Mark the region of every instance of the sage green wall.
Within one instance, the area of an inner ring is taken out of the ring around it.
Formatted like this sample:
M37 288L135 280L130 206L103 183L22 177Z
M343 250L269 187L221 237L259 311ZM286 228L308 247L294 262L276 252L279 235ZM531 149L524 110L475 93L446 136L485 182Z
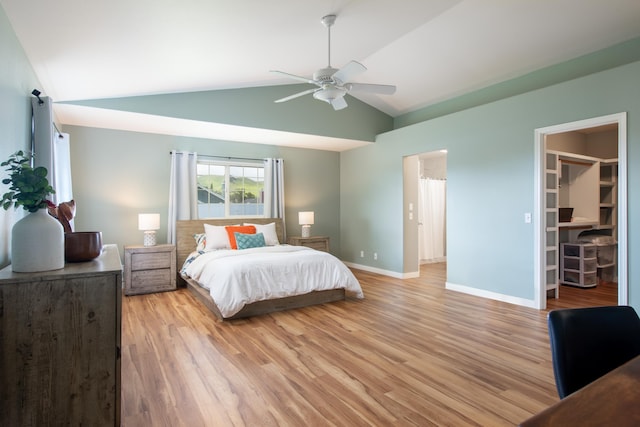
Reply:
M31 91L35 88L40 88L40 84L20 44L17 39L2 7L0 7L0 150L0 161L4 161L13 153L19 150L26 150L30 149L31 121ZM0 268L10 264L10 232L14 222L23 217L23 209L6 211L0 208ZM4 194L8 187L0 183L0 194ZM3 169L1 174L4 179L6 175Z
M161 229L158 233L158 242L166 242L170 170L169 153L172 149L194 151L201 155L209 155L256 158L279 157L284 159L285 186L285 213L288 235L301 235L296 213L302 210L311 210L315 212L314 234L330 236L332 252L338 253L340 246L339 213L340 209L339 185L340 181L339 154L335 152L170 136L72 126L64 126L64 131L70 134L73 191L77 206L75 231L102 231L104 243L117 243L122 254L124 245L142 243L143 233L137 229L137 213L156 212L161 214Z
M284 103L274 103L274 100L311 88L311 85L286 85L282 86L262 87L196 92L78 101L68 103L73 104L171 117L241 126L368 141L374 141L377 134L393 129L393 118L350 96L346 97L349 108L335 112L329 104L314 99L310 94Z
M634 262L640 250L640 193L634 191L640 181L640 89L640 61L623 66L412 125L380 135L375 144L341 153L341 202L342 260L360 264L359 251L379 253L378 261L367 260L367 265L395 272L403 272L403 214L402 160L404 156L447 148L447 218L448 282L525 299L534 300L533 267L534 224L525 224L522 217L525 212L534 212L534 129L542 127L621 112L628 112L628 172L629 190L628 201L629 235L628 239L630 303L640 308L640 266Z

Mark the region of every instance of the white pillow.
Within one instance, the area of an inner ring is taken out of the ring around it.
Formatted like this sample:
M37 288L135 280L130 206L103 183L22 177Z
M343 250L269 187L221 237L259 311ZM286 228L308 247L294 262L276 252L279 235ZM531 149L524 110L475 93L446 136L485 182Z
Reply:
M227 232L224 226L217 226L208 224L204 224L204 226L206 237L206 250L231 249L231 248Z
M256 233L262 233L264 237L266 246L272 246L279 245L280 243L277 235L275 222L267 224L263 224L245 223L242 225L249 226L254 226L256 229Z

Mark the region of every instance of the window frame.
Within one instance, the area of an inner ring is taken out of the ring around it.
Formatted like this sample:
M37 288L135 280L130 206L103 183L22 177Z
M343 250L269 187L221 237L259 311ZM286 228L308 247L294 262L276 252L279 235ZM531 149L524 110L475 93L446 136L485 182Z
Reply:
M262 170L262 174L258 173L258 178L262 177L262 196L264 192L265 169L264 162L258 160L254 161L246 160L239 161L229 160L216 160L214 159L200 158L197 160L196 183L196 192L199 188L198 178L206 175L201 175L198 170L201 165L206 167L215 166L219 166L224 167L225 171L224 176L224 216L202 217L202 219L233 218L264 218L264 201L262 198L263 214L249 214L231 215L231 178L232 176L231 169L235 167L242 168L253 168ZM261 199L260 194L256 194L257 201ZM200 201L197 202L200 206ZM258 206L260 203L256 203Z

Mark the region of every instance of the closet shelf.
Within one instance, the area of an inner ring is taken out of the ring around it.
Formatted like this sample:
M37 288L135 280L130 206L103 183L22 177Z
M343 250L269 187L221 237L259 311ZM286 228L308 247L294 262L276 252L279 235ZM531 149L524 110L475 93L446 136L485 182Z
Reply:
M593 228L597 226L598 226L599 222L598 220L592 220L588 219L586 220L576 220L569 222L562 222L558 223L558 227L561 228Z

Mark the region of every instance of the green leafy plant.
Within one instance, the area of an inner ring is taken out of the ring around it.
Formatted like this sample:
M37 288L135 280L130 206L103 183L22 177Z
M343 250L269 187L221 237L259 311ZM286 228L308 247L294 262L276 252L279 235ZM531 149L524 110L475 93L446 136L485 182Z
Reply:
M12 205L16 208L20 206L31 213L47 207L47 197L51 194L55 193L54 189L50 186L46 177L47 173L47 169L41 166L34 168L31 167L31 163L32 155L27 155L22 151L18 151L10 156L8 160L1 163L0 166L5 167L7 172L9 172L9 177L2 180L5 185L10 184L9 191L2 196L2 207L7 211Z

